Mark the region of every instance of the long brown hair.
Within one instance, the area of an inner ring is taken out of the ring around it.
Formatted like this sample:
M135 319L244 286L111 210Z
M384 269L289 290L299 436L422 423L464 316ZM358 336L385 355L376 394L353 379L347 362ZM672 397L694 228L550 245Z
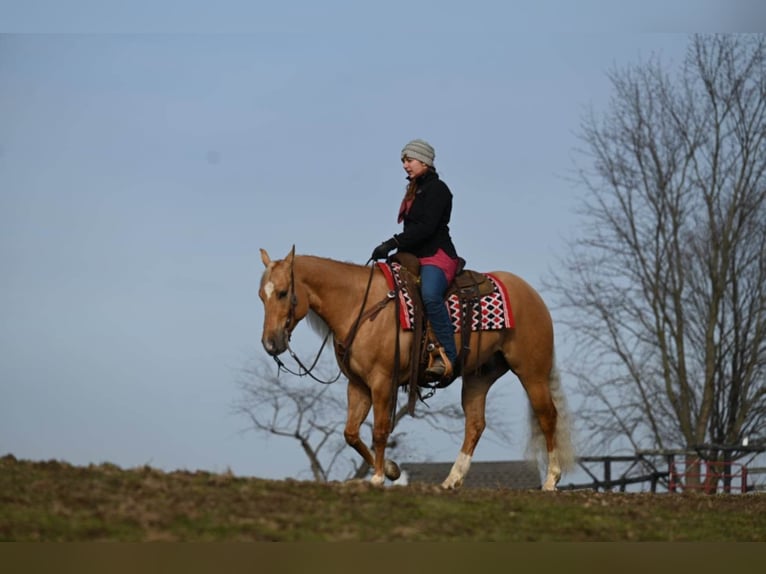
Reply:
M407 185L405 195L403 200L406 202L411 201L415 197L418 187L418 182L417 178L409 181ZM428 166L426 173L436 173L435 168L432 166Z

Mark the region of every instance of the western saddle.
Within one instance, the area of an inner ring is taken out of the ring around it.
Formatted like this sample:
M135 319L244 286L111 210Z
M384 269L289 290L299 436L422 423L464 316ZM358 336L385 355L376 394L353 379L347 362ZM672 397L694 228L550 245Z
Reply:
M493 293L494 287L490 280L482 273L465 269L465 260L460 257L457 273L445 295L445 300L454 294L458 297L461 313L461 345L456 363L450 376L440 380L427 380L425 372L437 356L441 355L446 364L446 356L427 322L420 292L420 262L414 254L400 252L392 256L391 260L400 264L399 275L400 284L395 286L396 290L404 288L409 292L414 308L413 341L410 358L410 396L419 387L434 389L447 387L461 373L464 362L470 349L471 325L474 308L479 304L481 297Z

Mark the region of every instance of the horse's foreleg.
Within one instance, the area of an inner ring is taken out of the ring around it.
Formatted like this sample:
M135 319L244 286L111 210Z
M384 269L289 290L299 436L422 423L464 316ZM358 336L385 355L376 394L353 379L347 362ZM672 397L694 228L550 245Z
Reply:
M392 430L391 409L390 401L397 399L386 386L390 386L390 381L380 385L372 394L374 423L373 428L374 472L370 480L373 485L379 486L383 484L386 477L395 480L400 477L400 471L395 462L385 459L385 451L390 434Z
M367 417L372 404L370 391L363 383L350 378L347 393L348 409L346 426L344 430L344 437L348 445L357 451L364 460L370 467L374 466L375 461L370 451L360 437L360 429L362 424Z
M388 410L374 406L373 444L374 456L360 437L359 431L373 404L371 393L368 387L358 380L350 380L348 388L348 414L344 436L347 443L359 453L367 464L375 470L370 482L376 485L382 485L386 477L394 481L399 478L401 472L396 462L384 458L385 449L391 430ZM380 458L383 462L378 462Z

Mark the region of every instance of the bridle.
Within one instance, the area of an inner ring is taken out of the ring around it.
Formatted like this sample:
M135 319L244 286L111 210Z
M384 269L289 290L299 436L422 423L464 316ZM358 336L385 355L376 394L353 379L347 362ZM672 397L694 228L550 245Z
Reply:
M306 367L291 347L289 343L293 330L297 324L295 320L297 304L297 296L295 292L294 264L295 256L295 246L293 245L291 252L289 296L289 306L287 316L285 322L285 328L288 333L287 351L299 366L297 371L292 370L286 366L282 360L276 355L271 355L278 367L277 374L277 378L283 370L292 375L301 377L308 376L314 380L322 384L331 384L337 381L341 375L341 370L332 380L321 380L312 373L317 364L330 335L329 331L325 337L315 358L310 367Z
M324 380L317 377L312 372L316 366L330 335L329 331L324 339L316 356L310 367L306 367L304 363L300 359L290 346L288 341L287 348L288 352L298 365L299 369L294 371L287 367L281 359L277 356L272 357L277 364L278 368L277 377L282 370L299 377L308 376L317 382L327 385L334 383L339 379L342 373L340 369L335 377L329 380Z
M391 301L395 302L395 315L397 323L394 358L395 367L392 371L392 387L394 400L391 401L389 416L393 422L396 408L396 390L399 385L397 373L400 362L399 340L400 330L398 322L399 318L399 298L396 283L394 290L388 292L385 298L365 312L366 306L374 275L376 264L371 257L365 265L372 263L363 299L357 316L345 340L341 343L335 342L335 352L339 359L340 364L350 370L350 350L360 324L365 319L372 319ZM336 376L329 380L324 380L317 377L312 373L317 364L331 333L328 331L312 364L308 369L292 349L289 343L293 329L297 305L297 297L295 293L294 264L295 259L294 252L294 244L291 253L289 298L290 302L286 323L288 334L287 350L300 368L296 372L288 368L277 355L272 356L278 367L277 377L282 370L299 377L308 376L315 381L325 385L331 384L338 381L343 372L340 367Z
M297 298L294 286L295 282L294 277L294 255L295 248L294 244L291 253L290 277L289 298L290 304L286 321L286 328L288 331L288 341L295 326L294 322L297 304Z
M295 320L297 304L297 297L295 291L294 267L295 253L294 244L291 253L289 299L289 307L285 325L288 332L287 350L292 358L298 365L299 369L294 371L287 367L277 355L272 356L278 367L277 377L283 370L295 376L303 377L307 376L319 383L328 385L338 381L343 372L340 368L336 376L329 380L324 380L315 376L312 372L316 366L330 336L330 331L326 334L317 354L310 367L306 367L291 347L289 343L293 329L296 325ZM350 348L359 326L363 318L379 311L389 299L383 301L365 314L364 311L370 290L375 267L373 262L363 300L357 317L343 345L343 353L341 359L342 364L347 365Z

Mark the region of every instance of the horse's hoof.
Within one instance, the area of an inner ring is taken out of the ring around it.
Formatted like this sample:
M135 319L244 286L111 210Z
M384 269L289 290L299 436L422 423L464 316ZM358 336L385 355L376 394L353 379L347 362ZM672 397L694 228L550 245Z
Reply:
M397 480L401 476L401 472L399 467L393 460L386 459L384 463L384 468L385 476L389 479L393 481Z
M456 490L460 488L463 483L462 478L461 480L449 481L451 480L445 480L441 485L442 490Z
M373 475L370 479L370 483L371 485L376 487L383 486L385 481L385 477L378 475Z

